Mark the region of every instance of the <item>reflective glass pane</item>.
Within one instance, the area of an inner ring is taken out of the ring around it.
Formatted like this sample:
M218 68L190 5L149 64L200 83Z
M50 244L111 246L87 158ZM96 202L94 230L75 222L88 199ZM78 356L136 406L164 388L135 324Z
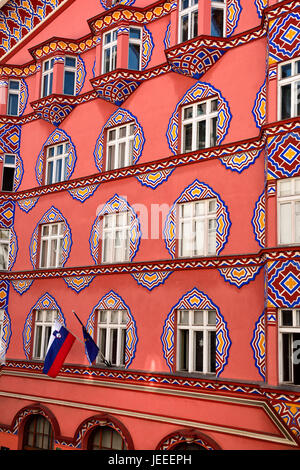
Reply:
M75 72L69 71L65 71L64 76L64 94L70 95L74 95L75 77Z
M219 37L223 37L223 31L224 17L224 13L223 9L212 8L211 13L211 35L214 36Z
M139 70L140 68L140 44L129 44L129 49L128 64L128 68L131 70Z
M286 119L291 117L291 86L290 84L281 87L281 119Z
M9 93L8 98L8 109L7 113L8 115L17 116L19 111L19 95L14 93Z

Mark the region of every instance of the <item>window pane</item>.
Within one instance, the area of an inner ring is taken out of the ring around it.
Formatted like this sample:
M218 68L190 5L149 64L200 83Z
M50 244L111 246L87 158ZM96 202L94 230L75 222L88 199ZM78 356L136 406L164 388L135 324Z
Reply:
M192 38L194 38L198 36L198 11L194 11L192 14Z
M215 372L216 364L216 334L214 331L210 331L212 332L209 332L210 346L210 365L209 363L210 368L209 372Z
M110 70L110 57L111 53L110 49L106 49L104 52L104 73L108 73Z
M35 339L35 347L34 356L35 358L39 358L41 355L41 348L42 330L42 326L36 326Z
M281 311L281 325L284 326L292 326L293 324L293 311L291 310L285 310Z
M291 369L291 353L292 355L291 347L291 343L292 335L290 334L282 334L282 354L283 376L283 381L288 382L292 380Z
M106 355L106 342L107 330L103 328L101 328L99 332L99 349L101 353L99 356L100 360L100 362L102 362Z
M73 95L74 95L75 76L75 72L69 71L65 71L64 78L64 94Z
M290 84L281 87L281 119L286 119L291 117L291 86Z
M185 15L181 17L181 41L184 42L188 40L189 39L188 34L188 15Z
M195 345L194 343L195 351L195 370L198 371L203 371L203 348L204 344L203 337L203 331L195 331L194 333L194 337Z
M210 311L208 311L208 325L216 325L216 311L214 310Z
M300 114L300 82L297 82L296 87L296 116L299 116Z
M188 325L189 323L189 311L179 311L179 323L182 325Z
M16 116L18 115L19 99L19 95L14 93L15 94L9 93L8 98L8 115Z
M19 81L11 80L9 82L9 89L12 90L19 90L20 84L20 82Z
M40 267L46 267L47 263L47 259L48 241L46 240L42 240L41 247L41 260Z
M126 338L126 329L124 328L123 327L120 331L121 338L120 341L120 365L124 365L125 363L125 356Z
M53 267L57 266L56 255L57 257L57 246L58 240L56 239L52 240L51 239L50 257L50 266Z
M197 149L201 149L205 148L206 144L206 121L201 121L197 123Z
M196 223L196 239L195 254L200 255L200 254L204 254L204 231L205 227L204 222L203 220L197 220Z
M210 137L210 145L211 147L216 146L217 138L217 117L213 117L215 118L211 119Z
M295 242L299 242L300 240L300 202L295 202Z
M9 167L5 167L4 165L3 171L2 190L3 191L13 191L14 181L15 168Z
M138 44L129 44L129 51L128 64L128 68L132 70L139 70L140 68L140 45Z
M184 120L189 119L193 117L193 108L191 105L190 107L184 108ZM198 109L199 107L200 106L202 105L198 105Z
M65 64L66 66L75 67L76 65L76 58L70 57L65 57Z
M184 153L188 152L192 150L192 130L193 126L192 124L188 124L184 126L183 131L183 151Z
M197 114L198 116L206 114L206 102L202 103L201 103L197 105Z
M203 325L203 311L194 311L194 325Z
M211 15L211 35L214 36L219 37L223 37L223 31L224 13L223 9L220 9L212 8Z
M291 76L291 63L289 64L285 64L281 66L281 78L286 78Z
M53 182L58 182L62 181L62 163L63 163L62 159L58 159L60 160L56 160L56 168L55 181Z
M110 332L110 359L112 364L116 365L117 363L117 336L118 330L116 329L111 329Z
M119 168L123 168L125 165L126 148L126 144L127 143L123 142L119 144L119 162L118 166Z
M137 28L130 28L129 33L129 37L135 39L140 39L141 34L141 30Z
M280 243L284 244L287 243L291 243L292 239L292 208L291 203L287 203L285 204L281 204L280 207Z
M189 337L189 331L187 330L179 330L179 369L182 370L188 370L188 357Z
M191 256L193 253L192 246L193 248L193 237L194 239L192 227L192 222L188 221L190 222L182 222L181 227L181 246L180 255L183 256Z
M284 196L288 196L292 194L292 185L291 181L287 180L287 181L284 180L279 182L279 195L283 197Z
M109 146L108 149L107 169L107 171L109 171L115 168L115 146Z

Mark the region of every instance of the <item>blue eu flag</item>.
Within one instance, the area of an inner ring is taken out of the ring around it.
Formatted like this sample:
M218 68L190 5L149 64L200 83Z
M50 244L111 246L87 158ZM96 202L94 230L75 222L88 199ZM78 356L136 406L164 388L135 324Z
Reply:
M99 352L99 348L98 347L92 338L89 334L84 326L82 326L83 335L85 344L86 352L88 356L90 363L93 363L97 356Z

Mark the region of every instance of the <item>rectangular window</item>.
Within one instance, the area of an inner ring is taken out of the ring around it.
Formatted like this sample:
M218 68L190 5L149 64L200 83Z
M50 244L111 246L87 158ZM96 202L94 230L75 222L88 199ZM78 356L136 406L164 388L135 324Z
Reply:
M225 37L226 35L226 0L212 0L211 5L211 36L218 37Z
M126 310L100 310L98 313L98 323L97 342L100 352L95 362L102 364L104 363L104 359L108 361L113 365L118 366L125 366L125 354L126 334L127 314Z
M102 73L104 74L112 71L116 69L117 59L117 30L113 30L106 33L103 37L103 45L102 52L103 56L102 61Z
M57 310L37 310L35 316L34 336L33 351L33 359L39 359L41 360L45 358L46 353L51 332L54 322L57 318Z
M300 309L283 309L279 311L279 368L280 382L291 383L298 385L300 384Z
M14 187L14 181L16 165L16 159L15 155L9 154L5 154L4 157L3 162L3 166L2 187L2 191L13 191Z
M182 108L182 153L186 153L194 150L198 150L215 146L217 141L217 136L218 100L214 98L206 101L194 103Z
M17 116L19 115L19 111L20 89L20 81L16 80L9 80L8 87L8 93L7 110L7 114L13 116Z
M179 23L179 37L178 39L180 43L196 37L198 36L198 0L180 0Z
M52 94L53 80L53 73L54 59L51 59L44 61L42 67L42 86L41 97L44 97Z
M47 162L46 169L45 182L47 185L60 182L66 180L67 165L69 148L69 142L65 142L57 145L53 146L47 148Z
M278 183L277 189L278 215L278 243L284 245L300 244L300 178L289 178L291 179L279 180Z
M64 69L64 91L63 93L67 95L75 95L76 81L76 73L77 61L76 57L65 56Z
M216 228L217 224L216 219L216 199L207 199L205 200L185 203L178 205L179 216L178 220L179 224L179 244L178 257L193 257L214 255L216 252Z
M125 262L129 261L129 247L130 225L131 218L129 210L128 212L123 212L104 215L102 222L103 226L102 255L102 263L112 263Z
M300 58L283 64L279 65L278 88L278 119L280 120L287 119L295 117L300 116Z
M216 349L216 310L179 310L177 313L177 370L191 372L215 373Z
M133 161L134 130L134 123L130 123L108 130L107 133L107 148L106 169L107 171L115 169L121 168L132 165Z
M64 229L64 223L54 223L52 224L46 224L41 226L40 254L40 268L53 268L60 267L62 263L62 248Z
M10 230L6 229L0 229L0 270L7 270L8 268L9 249L10 237Z
M140 28L129 28L129 46L128 65L128 69L133 70L140 70L141 68L141 63L142 41L142 33Z

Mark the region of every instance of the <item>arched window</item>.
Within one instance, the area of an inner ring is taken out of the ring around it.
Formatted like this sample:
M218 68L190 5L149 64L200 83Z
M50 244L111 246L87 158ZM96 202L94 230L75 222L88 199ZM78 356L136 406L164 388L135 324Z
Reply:
M87 449L90 450L112 450L110 449L118 450L122 450L126 449L124 442L120 434L109 426L97 426L91 433L88 440Z
M25 425L23 443L22 449L27 450L53 450L53 432L52 427L50 423L47 419L40 415L32 415L27 421Z
M179 443L179 444L172 447L172 451L187 451L208 450L203 447L202 446L195 443L191 443L183 442L184 443Z

